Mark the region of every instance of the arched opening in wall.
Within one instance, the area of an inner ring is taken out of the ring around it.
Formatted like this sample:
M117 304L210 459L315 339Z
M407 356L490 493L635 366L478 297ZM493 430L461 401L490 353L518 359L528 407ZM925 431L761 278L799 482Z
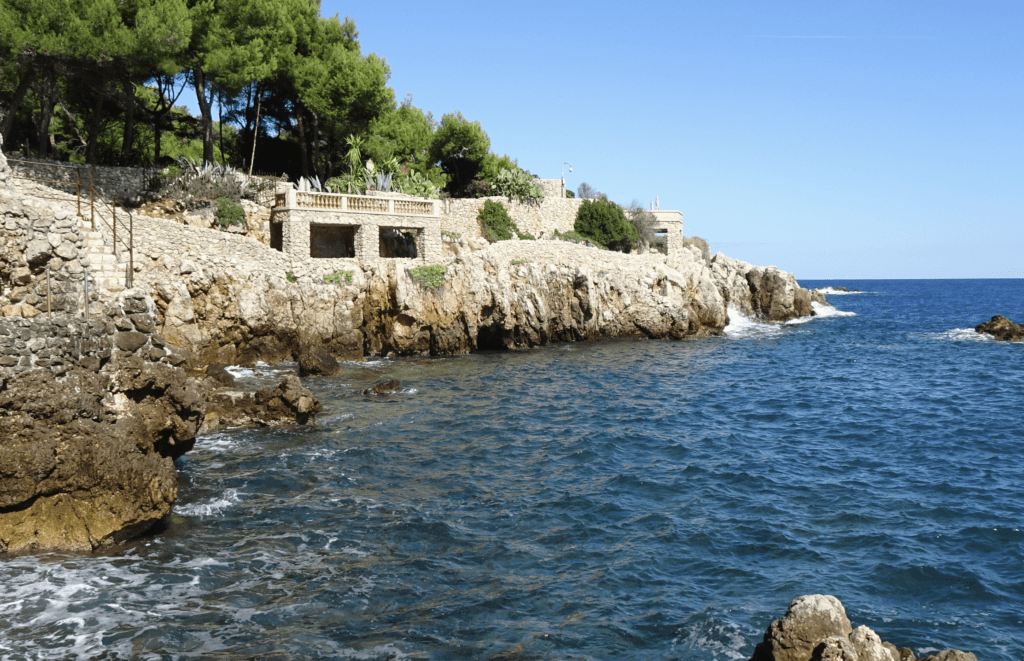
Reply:
M503 340L503 329L501 325L496 323L488 326L479 326L477 330L477 350L503 350L506 348Z
M380 227L379 255L383 258L417 258L419 252L417 242L421 229L404 229L385 227Z
M310 258L356 258L355 245L355 237L359 226L328 224L310 224Z

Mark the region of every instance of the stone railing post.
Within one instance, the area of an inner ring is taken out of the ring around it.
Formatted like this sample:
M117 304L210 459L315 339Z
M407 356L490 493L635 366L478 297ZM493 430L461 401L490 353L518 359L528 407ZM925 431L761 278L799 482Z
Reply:
M394 198L386 198L387 209L387 213L394 214Z
M297 207L297 198L295 188L291 188L286 191L286 195L285 208L293 208Z

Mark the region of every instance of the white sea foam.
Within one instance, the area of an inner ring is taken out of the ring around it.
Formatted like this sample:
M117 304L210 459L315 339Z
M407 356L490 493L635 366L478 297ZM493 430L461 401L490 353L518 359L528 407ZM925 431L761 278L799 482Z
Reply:
M174 510L179 514L187 516L210 516L218 513L240 502L240 497L237 489L228 489L220 496L216 497L204 502L192 503L178 507Z
M732 339L761 338L767 338L779 336L783 331L779 325L763 323L746 317L733 306L728 306L729 323L724 330L726 336Z
M972 328L957 328L945 332L926 334L925 337L932 339L943 341L995 341L994 337L986 333L978 333Z
M814 290L826 295L845 295L864 294L873 293L875 292L863 291L842 291L835 289L831 287L821 287Z

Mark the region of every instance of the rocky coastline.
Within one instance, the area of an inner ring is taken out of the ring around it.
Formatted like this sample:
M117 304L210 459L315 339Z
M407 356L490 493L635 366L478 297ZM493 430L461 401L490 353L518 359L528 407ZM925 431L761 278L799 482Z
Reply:
M0 210L4 225L0 253L0 448L0 552L52 548L85 550L123 540L148 528L168 514L178 492L174 459L193 447L196 435L227 426L311 423L321 406L296 376L256 393L238 392L224 366L300 360L299 374L329 374L337 371L336 360L374 356L443 356L493 349L516 350L558 342L619 338L677 339L722 334L731 310L763 321L780 322L813 314L813 303L826 304L822 294L801 288L792 274L731 259L720 253L709 259L695 247L669 257L661 254L625 255L561 241L450 242L439 282L426 284L415 273L415 260L383 259L362 263L292 258L248 237L136 215L133 288L85 287L104 259L89 228L77 216L72 198L55 190L40 198L38 184L20 185L0 153Z
M762 642L757 645L750 661L978 661L974 653L952 649L916 656L911 649L884 642L876 632L863 625L854 629L841 602L835 596L815 594L802 596L792 601L785 614L768 625Z

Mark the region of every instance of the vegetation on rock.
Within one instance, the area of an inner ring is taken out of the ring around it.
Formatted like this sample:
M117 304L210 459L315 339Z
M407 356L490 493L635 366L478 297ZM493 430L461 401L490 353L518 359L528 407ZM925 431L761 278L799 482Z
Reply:
M532 235L520 231L502 204L491 200L486 200L478 216L484 238L490 243L511 239L514 233L520 240L535 240Z
M636 227L628 221L621 207L603 198L593 200L588 198L579 208L574 226L574 230L601 247L628 253L638 242L638 233Z
M420 266L410 269L409 273L412 279L425 289L435 289L439 287L443 284L445 275L447 271L447 267L443 265L430 265L428 266Z
M246 221L244 210L239 204L228 198L223 197L218 200L215 215L216 221L221 228L225 229L231 226L245 225Z

